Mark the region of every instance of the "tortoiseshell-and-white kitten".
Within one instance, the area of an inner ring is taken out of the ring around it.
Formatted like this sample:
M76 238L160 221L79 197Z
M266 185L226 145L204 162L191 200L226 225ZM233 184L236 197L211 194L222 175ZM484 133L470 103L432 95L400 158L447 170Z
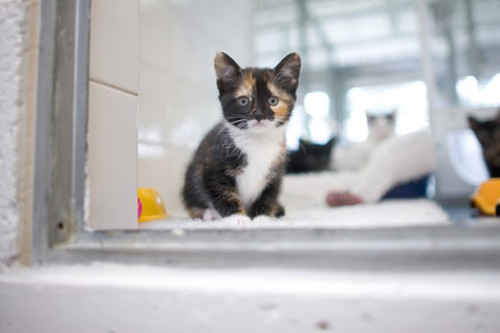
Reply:
M224 118L202 140L185 174L185 182L182 194L186 208L192 218L215 219L234 215L249 218L260 216L280 217L284 215L284 207L277 201L286 160L285 129L294 106L301 63L299 55L294 52L285 57L274 69L264 68L241 68L234 60L224 53L220 52L215 55L215 69L220 100Z

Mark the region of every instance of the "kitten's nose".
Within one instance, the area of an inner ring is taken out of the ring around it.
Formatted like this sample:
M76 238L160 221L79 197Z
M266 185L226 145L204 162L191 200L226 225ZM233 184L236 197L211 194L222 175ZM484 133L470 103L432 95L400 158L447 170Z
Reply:
M261 114L257 114L256 113L255 118L259 123L263 118L263 115Z

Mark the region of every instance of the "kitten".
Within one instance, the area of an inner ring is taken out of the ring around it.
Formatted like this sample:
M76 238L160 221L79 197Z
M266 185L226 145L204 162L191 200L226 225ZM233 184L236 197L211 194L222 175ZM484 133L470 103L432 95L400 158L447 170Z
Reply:
M367 113L366 115L368 130L368 136L365 141L346 147L337 146L334 151L333 164L333 169L336 171L351 170L359 170L368 164L374 150L385 140L394 136L395 130L395 124L396 112L394 111L387 114L375 115Z
M294 151L290 151L287 166L287 173L317 172L327 170L330 164L330 158L335 139L331 138L326 144L317 144L311 143L302 139L299 139L299 148Z
M277 201L285 166L286 155L285 140L285 126L288 122L295 103L301 62L298 54L292 53L285 57L274 69L264 68L241 68L234 60L224 53L220 52L215 55L215 69L220 102L222 106L223 118L202 140L185 174L185 182L182 194L186 208L191 218L212 219L234 215L253 217L262 215L277 217L284 216L284 207Z
M470 127L474 132L483 150L483 155L486 165L491 177L494 178L500 177L500 109L495 119L481 121L471 116L467 117Z

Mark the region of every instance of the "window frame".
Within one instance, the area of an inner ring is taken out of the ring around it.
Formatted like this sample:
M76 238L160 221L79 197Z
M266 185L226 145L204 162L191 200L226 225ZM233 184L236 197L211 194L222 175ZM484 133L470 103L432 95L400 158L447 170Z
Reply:
M486 222L481 224L358 230L343 230L330 228L223 230L144 230L88 231L85 226L85 211L87 138L90 0L41 1L39 71L37 89L37 107L33 223L31 250L31 264L38 265L58 263L71 264L83 264L97 261L133 264L151 264L178 267L245 267L308 268L369 271L500 269L500 225Z

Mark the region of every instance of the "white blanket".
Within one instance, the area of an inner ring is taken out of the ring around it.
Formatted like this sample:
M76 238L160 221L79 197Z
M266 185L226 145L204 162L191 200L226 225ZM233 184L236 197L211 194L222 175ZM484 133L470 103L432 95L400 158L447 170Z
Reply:
M185 229L242 229L253 228L264 229L287 228L330 228L347 229L386 228L412 226L442 225L449 224L449 217L439 206L431 200L425 199L417 199L415 200L389 200L374 204L330 208L323 206L305 208L287 207L287 215L281 219L265 218L258 218L248 222L237 221L230 218L214 221L191 220L186 218L180 219L171 219L141 223L139 228L152 229L173 229L181 232Z

